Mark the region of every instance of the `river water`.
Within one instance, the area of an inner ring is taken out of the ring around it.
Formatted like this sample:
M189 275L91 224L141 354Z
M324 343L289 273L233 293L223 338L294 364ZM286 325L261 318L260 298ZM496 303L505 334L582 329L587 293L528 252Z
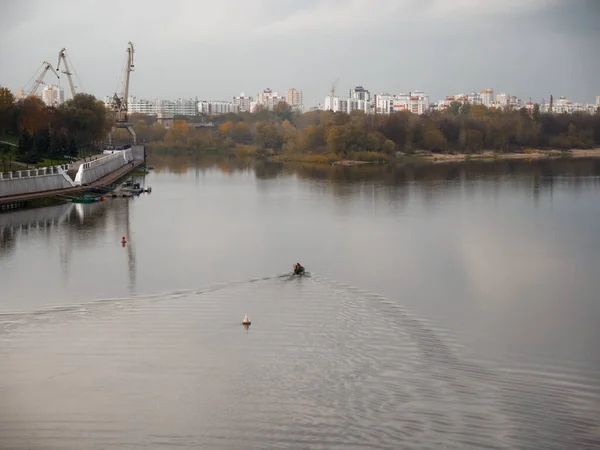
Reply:
M132 199L110 199L94 205L72 204L0 214L0 449L175 448L246 449L381 449L422 448L575 449L600 448L600 160L574 160L335 168L280 165L156 155L151 161L156 169L140 180L153 191ZM296 261L307 267L308 275L300 278L288 275ZM247 330L239 324L245 313L253 322Z

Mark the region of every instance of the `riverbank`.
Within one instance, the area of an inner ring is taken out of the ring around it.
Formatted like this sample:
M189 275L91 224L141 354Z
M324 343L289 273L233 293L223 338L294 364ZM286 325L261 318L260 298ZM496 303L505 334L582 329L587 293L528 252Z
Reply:
M561 150L551 149L547 150L539 149L528 149L522 152L513 152L499 153L491 151L486 151L476 154L466 154L462 153L452 154L440 154L436 153L420 152L414 155L404 155L399 157L400 161L405 158L413 160L435 163L460 162L460 161L477 160L514 159L545 159L570 157L574 158L591 157L595 157L600 158L600 148L584 149Z
M271 156L267 158L269 161L276 162L306 163L317 164L327 164L343 166L348 166L385 163L389 162L389 156L383 153L373 152L353 152L344 157L333 153L317 154L283 154Z

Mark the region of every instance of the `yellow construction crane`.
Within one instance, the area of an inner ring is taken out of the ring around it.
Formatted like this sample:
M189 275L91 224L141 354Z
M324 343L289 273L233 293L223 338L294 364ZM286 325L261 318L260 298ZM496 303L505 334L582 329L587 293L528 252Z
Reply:
M330 106L330 110L334 111L333 110L333 105L335 94L335 90L337 85L339 81L339 77L338 77L332 82L331 89Z

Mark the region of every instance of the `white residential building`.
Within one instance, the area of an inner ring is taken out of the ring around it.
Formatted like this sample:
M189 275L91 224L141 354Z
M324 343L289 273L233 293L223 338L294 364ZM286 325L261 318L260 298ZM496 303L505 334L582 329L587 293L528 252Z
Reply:
M373 106L375 114L390 114L393 110L393 102L394 96L387 93L383 93L379 94L375 94L373 97Z
M42 101L48 106L52 106L54 107L59 105L64 102L64 91L60 87L53 85L46 85L43 90L41 96Z
M467 95L467 100L470 104L475 105L479 105L483 104L483 99L480 93L473 92L473 93Z
M238 108L233 102L221 101L199 101L197 107L198 105L198 113L205 115L219 115L238 112Z
M336 97L327 96L325 99L325 110L330 110L334 112L341 112L349 114L353 111L358 110L364 111L366 113L371 113L371 106L370 102L356 98Z
M480 91L481 101L482 99L482 104L486 106L490 106L494 101L494 93L493 89L489 88L491 89L485 89Z
M288 105L294 110L299 111L303 111L303 96L302 91L293 88L287 90L286 94L286 98L285 100Z
M596 110L597 106L593 104L586 104L576 103L569 100L565 97L562 96L557 99L553 100L552 112L559 114L563 113L570 114L579 112L586 113L594 114ZM548 103L540 105L540 112L550 112L550 105Z
M273 109L275 105L281 102L286 100L277 93L272 91L270 88L266 88L264 91L258 94L258 103L264 107L268 109Z
M414 91L407 94L400 94L394 97L392 105L392 112L404 111L408 111L414 114L420 115L428 112L430 104L429 103L429 95L422 91Z
M500 105L504 106L509 104L510 102L510 95L505 93L501 93L496 95L496 102Z
M362 87L363 86L357 86L350 90L350 93L349 98L361 100L368 102L371 100L370 96L370 92Z
M189 116L193 116L197 114L197 102L193 99L187 99L179 98L175 101L167 100L158 100L157 103L158 111L164 114L183 115Z
M127 109L129 114L134 113L138 113L150 115L156 115L160 112L157 106L157 99L154 100L140 99L134 96L130 96L128 99ZM109 105L113 98L108 97L104 99L106 105L107 101Z
M197 114L197 101L193 99L184 99L180 98L176 100L163 100L157 99L151 100L138 98L134 96L129 96L127 104L127 110L129 114L136 113L151 115L181 115L192 116ZM106 96L104 99L105 106L109 106L112 101L112 97Z
M239 96L235 97L233 97L233 103L239 112L250 112L251 110L251 103L253 102L253 98L245 95L246 94L242 92Z

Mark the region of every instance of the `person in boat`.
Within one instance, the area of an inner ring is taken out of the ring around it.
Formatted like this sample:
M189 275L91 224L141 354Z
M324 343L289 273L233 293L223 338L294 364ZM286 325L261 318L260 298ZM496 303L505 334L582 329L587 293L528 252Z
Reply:
M300 275L304 274L305 270L299 263L296 263L294 266L294 274L296 275Z

